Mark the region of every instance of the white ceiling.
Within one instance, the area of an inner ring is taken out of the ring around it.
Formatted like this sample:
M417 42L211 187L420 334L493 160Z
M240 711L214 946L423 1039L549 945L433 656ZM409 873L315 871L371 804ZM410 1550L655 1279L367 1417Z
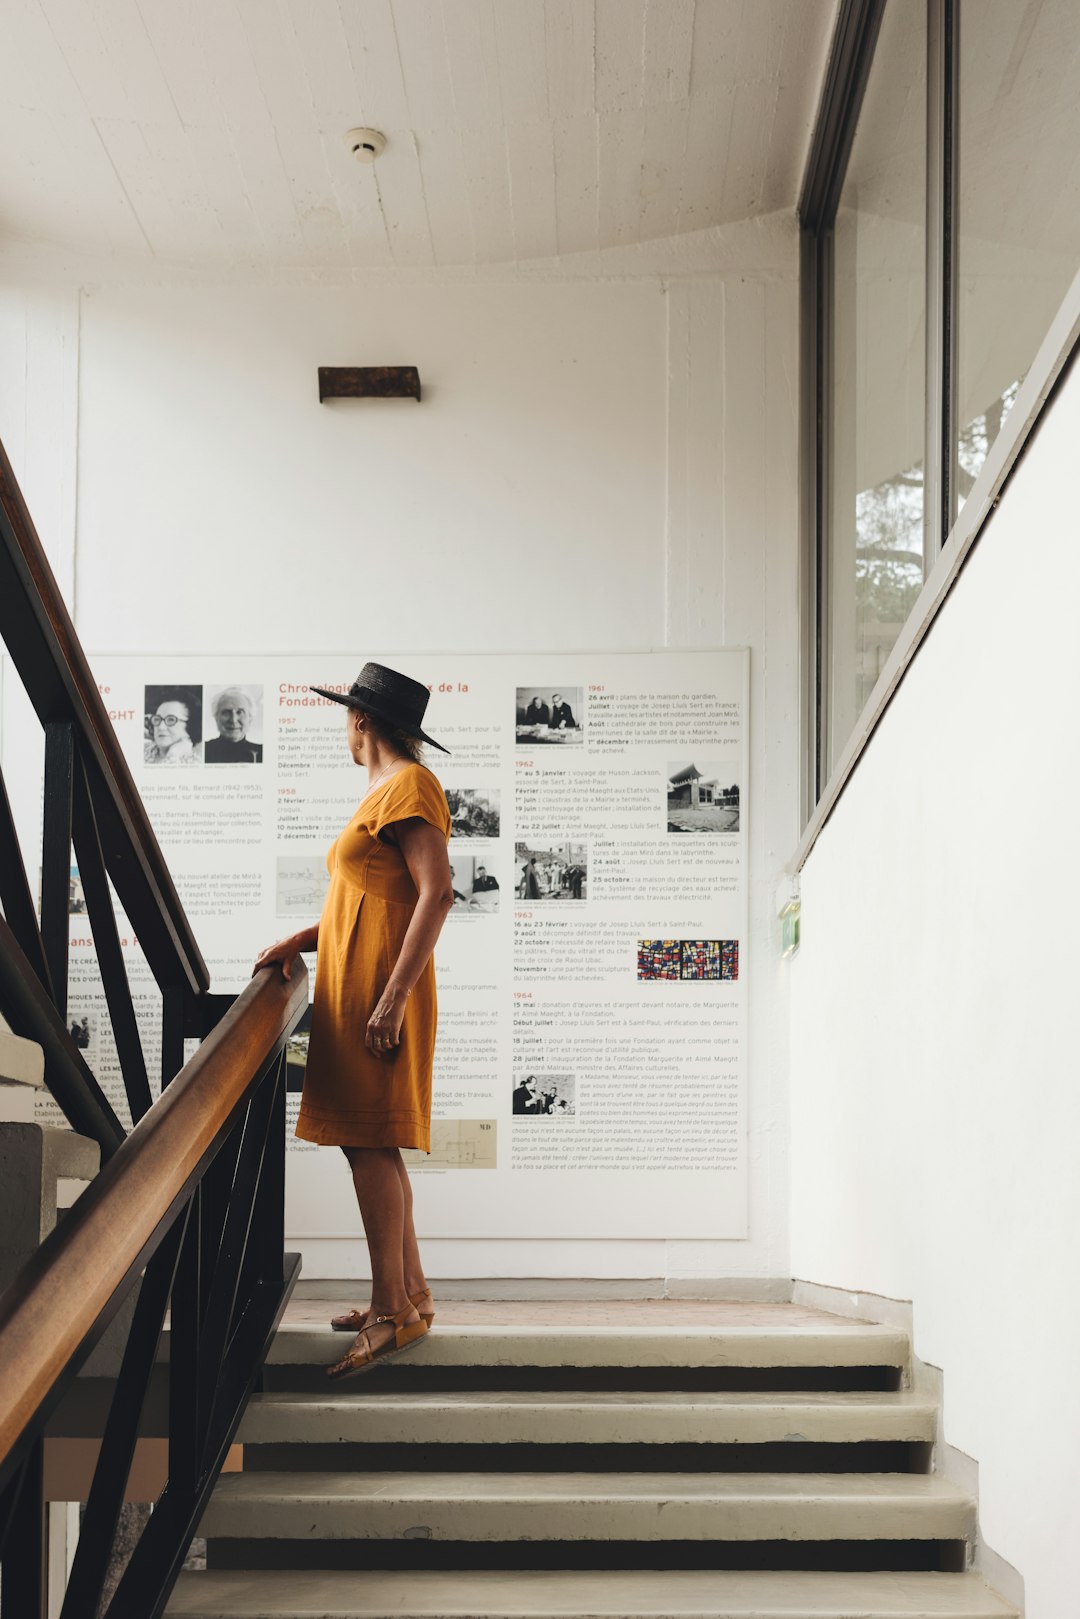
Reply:
M794 206L835 13L835 0L4 0L0 63L0 245L35 244L41 252L137 267L356 269L514 264L677 236ZM375 125L389 137L386 152L373 169L360 166L345 150L343 132L357 124Z

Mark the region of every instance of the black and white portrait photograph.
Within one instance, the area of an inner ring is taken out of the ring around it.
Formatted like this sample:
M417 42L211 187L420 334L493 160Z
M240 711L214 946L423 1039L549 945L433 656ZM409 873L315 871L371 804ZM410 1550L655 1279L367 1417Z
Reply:
M496 913L499 908L500 885L491 861L485 857L458 854L452 851L450 855L451 876L453 891L453 905L451 914L459 912Z
M456 838L498 838L500 831L500 788L444 787L452 824L452 836Z
M588 844L583 840L562 843L515 843L516 897L526 902L561 901L583 901L587 895Z
M178 684L174 685L154 684L144 688L144 763L152 765L193 765L203 763L203 690L201 685Z
M521 746L581 744L583 737L583 692L581 687L568 687L560 690L553 687L518 687L516 695L516 740Z
M668 765L667 778L667 830L672 833L738 833L740 821L740 791L737 782L732 781L729 768L706 759L684 759Z
M204 745L204 758L207 763L261 764L263 760L263 692L261 684L244 683L237 685L207 687L207 734Z
M528 1073L517 1080L512 1091L512 1112L515 1117L569 1115L575 1114L575 1079L573 1075Z
M319 915L322 910L329 882L329 877L325 857L320 854L312 853L304 855L280 855L276 857L276 914L281 917L296 915L306 916Z
M96 1018L91 1014L68 1011L68 1030L75 1047L83 1054L90 1052L93 1046L96 1033Z

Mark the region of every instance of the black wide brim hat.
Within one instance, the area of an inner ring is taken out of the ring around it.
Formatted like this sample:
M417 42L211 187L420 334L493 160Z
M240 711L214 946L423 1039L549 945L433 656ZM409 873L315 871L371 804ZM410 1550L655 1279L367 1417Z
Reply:
M423 731L422 723L430 694L426 686L381 664L370 662L363 666L356 680L346 694L312 686L307 689L329 700L365 712L443 752L451 751Z

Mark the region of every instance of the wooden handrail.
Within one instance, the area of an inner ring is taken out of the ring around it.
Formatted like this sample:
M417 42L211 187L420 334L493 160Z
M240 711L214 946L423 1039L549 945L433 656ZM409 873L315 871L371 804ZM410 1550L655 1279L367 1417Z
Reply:
M307 972L299 958L287 983L275 968L261 971L129 1135L53 1233L41 1245L0 1301L0 1464L6 1458L80 1347L138 1274L219 1144L234 1112L308 1002Z
M148 816L4 448L0 447L0 632L42 724L66 719L74 724L93 778L104 786L105 834L109 845L109 874L159 984L185 984L197 993L209 989L210 974L185 913Z

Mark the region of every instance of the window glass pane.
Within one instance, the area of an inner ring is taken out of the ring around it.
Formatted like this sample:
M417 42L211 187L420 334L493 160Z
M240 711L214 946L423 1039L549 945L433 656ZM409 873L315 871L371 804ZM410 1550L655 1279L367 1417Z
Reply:
M1080 264L1080 13L1074 0L963 0L960 17L960 91L958 285L958 494L961 507L1015 399L1020 384Z
M832 769L873 687L923 582L923 493L925 338L926 45L924 4L888 4L852 148L835 227L831 333L830 459L826 519L828 615L827 766Z

